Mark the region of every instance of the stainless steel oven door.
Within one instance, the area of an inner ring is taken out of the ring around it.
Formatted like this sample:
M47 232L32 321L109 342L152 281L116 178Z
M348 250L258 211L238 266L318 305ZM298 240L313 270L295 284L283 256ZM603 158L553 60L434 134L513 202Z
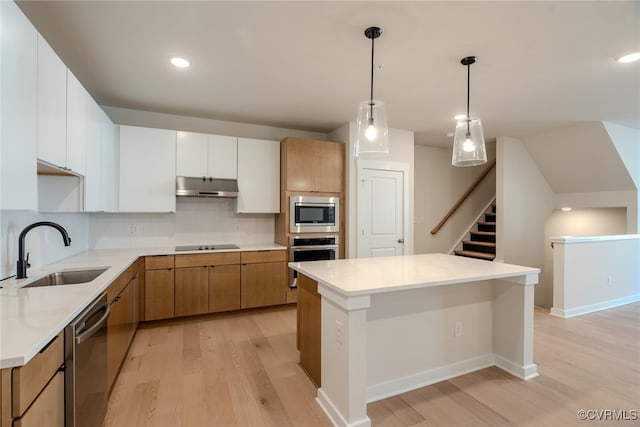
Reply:
M332 260L337 259L338 245L325 245L321 246L292 246L289 250L289 262L295 262L313 261L324 260ZM293 289L297 287L297 272L291 269L290 270L290 276L289 287Z

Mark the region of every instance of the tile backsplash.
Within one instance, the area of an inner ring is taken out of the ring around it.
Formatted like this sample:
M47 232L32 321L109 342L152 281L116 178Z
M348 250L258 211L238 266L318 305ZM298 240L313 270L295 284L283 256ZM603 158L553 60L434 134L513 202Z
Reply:
M211 243L233 243L237 244L272 243L274 238L274 214L236 214L235 209L236 199L194 198L177 198L176 213L137 213L91 214L90 248L95 249L150 247L172 247L176 245Z
M47 213L28 211L0 211L1 246L0 251L0 279L14 275L18 256L18 236L27 225L39 221L54 221L66 228L72 240L72 246L64 247L58 231L50 227L39 227L30 231L26 239L26 249L30 254L29 260L33 268L51 263L90 249L161 247L171 248L177 245L213 243L256 244L274 242L274 214L236 214L235 209L235 199L178 198L176 213Z
M54 262L87 250L89 239L89 215L82 213L43 213L31 211L0 211L0 233L2 237L0 243L0 279L15 275L16 271L16 262L18 258L18 238L20 233L26 226L39 221L51 221L59 224L66 229L71 239L71 246L65 247L59 232L51 227L38 227L33 229L26 235L25 244L25 251L30 253L29 261L33 269Z

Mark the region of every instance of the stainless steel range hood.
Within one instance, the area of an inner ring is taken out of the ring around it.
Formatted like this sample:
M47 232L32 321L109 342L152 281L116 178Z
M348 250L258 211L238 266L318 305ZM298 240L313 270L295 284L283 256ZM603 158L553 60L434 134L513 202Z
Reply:
M195 178L195 177L181 177L176 177L176 196L197 197L232 198L238 198L238 189L237 180L229 179L218 179L206 177Z

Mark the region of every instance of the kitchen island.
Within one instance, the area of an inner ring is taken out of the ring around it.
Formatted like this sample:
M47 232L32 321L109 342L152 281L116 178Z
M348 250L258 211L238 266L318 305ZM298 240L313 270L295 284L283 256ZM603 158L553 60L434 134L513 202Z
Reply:
M406 256L289 263L289 267L317 282L317 292L321 295L320 323L321 386L318 390L317 401L336 426L370 426L366 410L368 403L493 365L523 379L537 377L537 367L533 362L533 314L534 286L538 281L539 269L440 254L423 254ZM305 302L299 301L299 312L306 312Z

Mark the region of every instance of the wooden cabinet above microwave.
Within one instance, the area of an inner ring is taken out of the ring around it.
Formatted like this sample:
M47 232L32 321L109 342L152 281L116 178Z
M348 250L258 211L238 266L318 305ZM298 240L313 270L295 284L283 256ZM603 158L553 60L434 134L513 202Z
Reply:
M281 164L286 166L282 172L283 181L287 183L285 191L316 192L339 193L343 192L344 184L345 154L345 145L341 143L289 137L282 141L281 150Z

